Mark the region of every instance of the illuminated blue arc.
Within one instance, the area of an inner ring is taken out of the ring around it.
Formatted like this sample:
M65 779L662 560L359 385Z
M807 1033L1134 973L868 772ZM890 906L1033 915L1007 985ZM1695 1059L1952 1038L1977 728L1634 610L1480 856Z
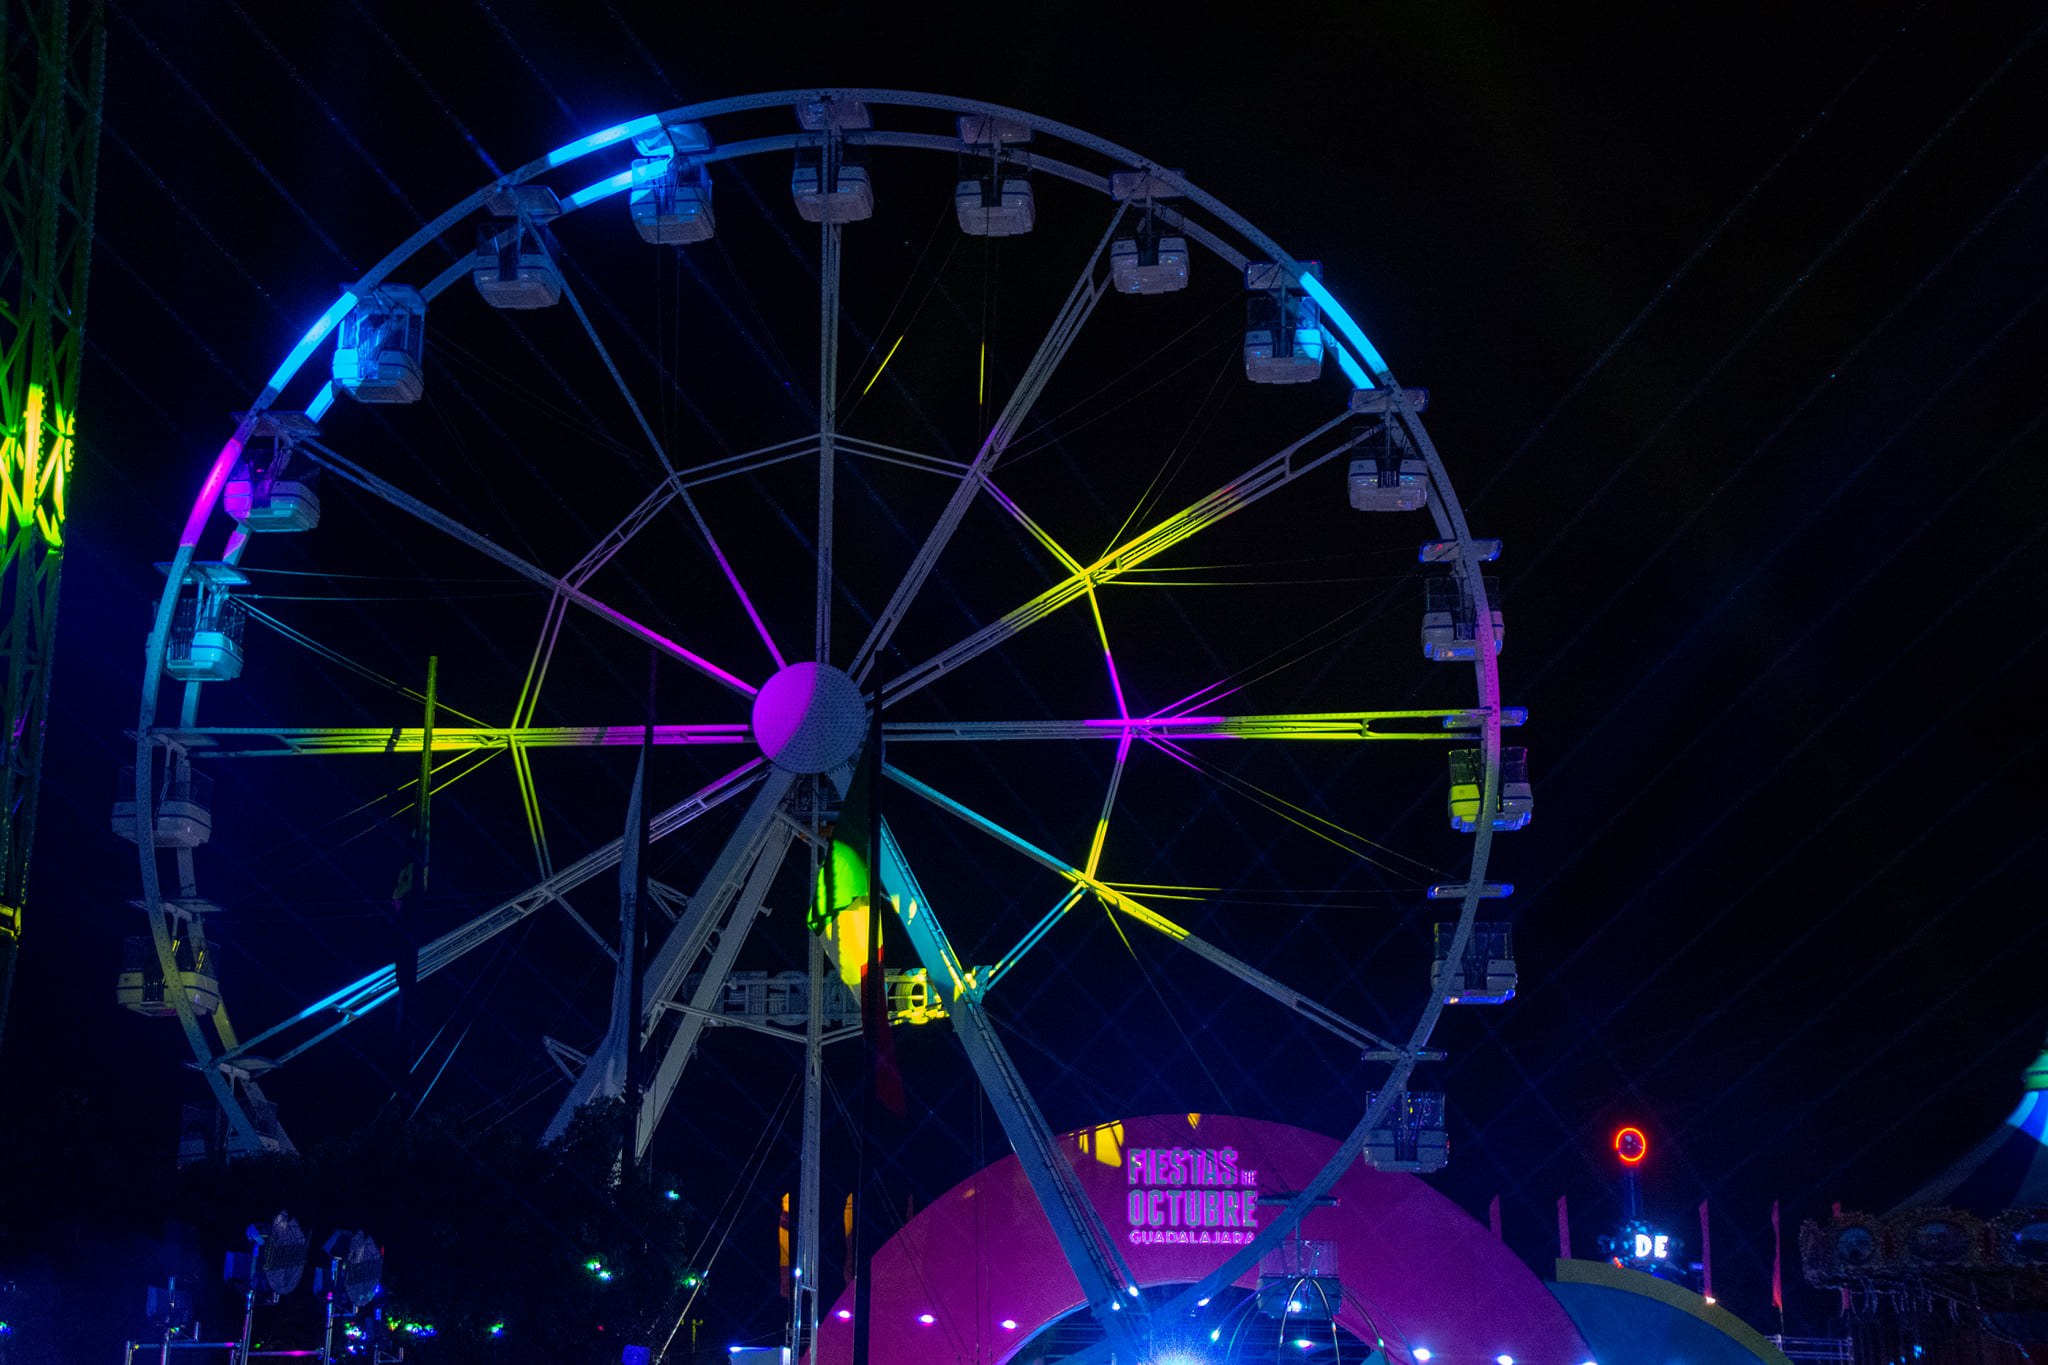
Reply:
M662 126L661 115L650 114L580 138L549 153L544 160L547 168L553 168L642 133L654 131Z
M1356 322L1324 285L1305 269L1298 277L1301 286L1335 324L1344 337L1350 341L1375 376L1389 374L1390 370L1383 358Z

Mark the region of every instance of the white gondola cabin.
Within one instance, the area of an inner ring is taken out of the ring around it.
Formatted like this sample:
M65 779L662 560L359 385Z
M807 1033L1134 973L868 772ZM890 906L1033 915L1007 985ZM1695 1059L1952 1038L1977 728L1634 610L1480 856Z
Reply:
M693 158L711 150L712 140L701 123L681 123L666 126L636 138L636 150L642 154L632 162L632 183L628 195L629 213L640 238L652 244L686 244L710 239L716 233L709 168Z
M1006 153L1008 148L1030 141L1032 129L1016 120L994 115L961 115L956 122L961 144L960 166L955 197L956 215L962 232L977 236L1002 237L1028 234L1035 224L1035 203L1031 183L1021 164Z
M210 840L212 785L211 778L193 771L185 760L177 759L169 764L166 775L155 793L155 811L150 827L153 848L194 848ZM135 800L135 769L131 767L120 770L109 823L113 833L132 842L137 838L137 808Z
M866 220L873 215L874 199L867 166L847 158L843 148L818 146L798 149L791 184L792 197L800 216L806 221L840 223Z
M232 680L240 675L244 663L243 642L247 608L231 594L235 588L248 586L248 576L232 564L216 562L199 562L188 565L180 598L175 605L164 660L164 671L182 681L212 682ZM159 564L159 571L167 571L169 566Z
M1112 197L1135 205L1136 226L1130 235L1113 239L1110 250L1112 284L1120 293L1146 295L1178 291L1187 288L1192 261L1187 239L1178 229L1179 215L1155 210L1154 201L1179 194L1177 188L1159 176L1147 171L1115 172L1111 177Z
M1162 227L1160 223L1148 215L1139 224L1134 236L1115 239L1110 246L1111 282L1120 293L1146 295L1180 291L1188 286L1191 256L1186 238Z
M335 384L357 400L369 403L412 403L423 394L423 366L425 302L418 290L409 286L386 283L369 292L339 326L331 373Z
M1483 750L1476 748L1459 748L1449 753L1450 786L1447 802L1450 824L1455 831L1469 833L1476 831L1483 804L1484 782ZM1498 798L1492 820L1494 831L1513 831L1525 827L1533 816L1533 795L1528 770L1526 747L1504 747L1501 752L1501 769Z
M843 133L868 129L872 121L864 103L851 99L820 97L795 106L799 124L807 131L825 134L818 141L797 148L791 183L792 197L800 216L808 222L843 223L868 219L873 215L874 199L864 147L847 145Z
M1381 1125L1368 1131L1362 1159L1375 1170L1427 1174L1443 1169L1448 1159L1448 1135L1445 1117L1445 1098L1441 1092L1404 1092L1394 1099Z
M1392 404L1388 389L1359 389L1353 391L1349 408L1355 413L1380 416L1381 422L1368 430L1349 467L1348 494L1351 507L1364 511L1411 511L1427 506L1430 490L1427 464L1413 448ZM1408 410L1418 413L1426 409L1429 395L1427 389L1402 389Z
M1478 613L1474 598L1462 575L1452 574L1424 579L1425 600L1421 628L1421 647L1425 658L1439 662L1470 661L1477 658ZM1504 648L1504 620L1499 579L1489 575L1483 577L1496 654Z
M1426 462L1410 454L1400 453L1398 447L1390 447L1372 454L1356 457L1350 463L1348 474L1348 494L1350 507L1363 511L1412 511L1426 507L1429 496L1429 480Z
M555 193L543 186L526 184L499 189L485 199L486 218L478 224L477 247L471 278L486 302L499 309L526 310L548 307L560 301L563 289L559 249L547 224L562 212Z
M116 1004L147 1017L173 1017L178 1012L167 996L167 983L153 937L145 935L126 938L116 985ZM219 983L211 951L196 941L190 923L174 918L172 922L174 962L195 1014L211 1016L220 1004Z
M1035 224L1035 201L1029 180L1020 173L1001 170L957 182L955 200L956 214L961 230L969 235L993 237L1015 236L1030 232Z
M1288 384L1311 382L1320 376L1325 351L1318 307L1279 264L1254 262L1245 266L1245 284L1249 292L1244 349L1244 365L1247 378L1255 383ZM1312 261L1302 263L1302 269L1320 279L1320 264Z
M1431 972L1431 989L1439 985L1447 971L1453 980L1445 998L1447 1004L1499 1004L1512 1000L1518 983L1509 922L1475 922L1461 958L1454 965L1449 956L1457 926L1454 922L1434 924L1434 959Z
M307 531L318 526L321 508L318 487L319 468L302 455L294 458L294 449L300 441L318 436L320 428L301 412L272 412L261 414L223 491L223 505L229 516L251 533Z

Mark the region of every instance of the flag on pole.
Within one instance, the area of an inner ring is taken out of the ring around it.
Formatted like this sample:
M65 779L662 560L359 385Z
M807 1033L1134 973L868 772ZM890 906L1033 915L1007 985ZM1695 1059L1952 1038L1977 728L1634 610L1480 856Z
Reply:
M1773 1257L1771 1287L1771 1300L1774 1307L1782 1313L1783 1308L1782 1279L1782 1256L1779 1202L1774 1200L1771 1209L1771 1223L1773 1231Z
M1564 1260L1572 1259L1567 1200L1566 1196L1560 1196L1557 1202L1557 1229L1558 1233L1559 1259Z
M1709 1201L1703 1200L1699 1205L1702 1257L1702 1295L1710 1302L1714 1300L1711 1254L1711 1245L1709 1215Z
M1500 1199L1497 1195L1491 1200L1489 1207L1489 1225L1493 1234L1497 1240L1502 1240L1502 1231Z

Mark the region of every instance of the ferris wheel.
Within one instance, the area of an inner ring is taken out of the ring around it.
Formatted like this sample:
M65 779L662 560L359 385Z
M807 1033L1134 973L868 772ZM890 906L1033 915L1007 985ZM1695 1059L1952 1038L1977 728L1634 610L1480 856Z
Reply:
M239 1151L288 1146L263 1079L407 993L420 980L508 947L561 973L532 1028L585 1028L615 976L612 1030L548 1044L573 1082L551 1132L587 1097L619 1093L628 1053L645 1059L638 1148L648 1149L709 1029L792 1034L807 1044L806 1142L816 1141L818 1049L855 1026L853 940L797 927L834 910L835 833L857 803L873 813L880 885L896 900L887 1001L896 1019L952 1027L1110 1336L1128 1276L1071 1184L1044 1111L1005 1038L1108 1006L1073 943L1082 922L1153 943L1197 995L1307 1026L1332 1057L1375 1068L1330 1169L1214 1277L1224 1284L1297 1221L1351 1160L1426 1172L1444 1160L1442 1097L1409 1088L1445 1004L1504 1001L1515 989L1507 926L1481 917L1493 834L1528 822L1527 766L1502 740L1499 592L1421 417L1427 392L1403 387L1321 274L1178 171L1076 128L984 102L886 90L781 91L653 113L580 138L463 197L347 286L286 354L207 472L170 561L148 642L133 770L123 775L112 826L137 845L147 935L129 940L120 1003L178 1021ZM616 933L611 877L649 840L644 963ZM245 950L223 985L217 947L243 904L314 946ZM1362 830L1442 798L1444 814L1404 853ZM1433 961L1387 927L1431 918ZM806 1173L804 1246L815 1257L816 1175Z

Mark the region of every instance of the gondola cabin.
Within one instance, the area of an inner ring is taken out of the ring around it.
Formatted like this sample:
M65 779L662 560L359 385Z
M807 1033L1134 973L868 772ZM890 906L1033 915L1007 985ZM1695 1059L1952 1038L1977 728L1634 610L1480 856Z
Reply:
M1187 288L1190 276L1191 254L1177 214L1155 208L1156 201L1179 195L1177 185L1150 171L1115 172L1110 178L1112 198L1132 205L1136 223L1130 234L1112 240L1110 255L1112 286L1120 293L1146 295L1174 292Z
M1007 148L1030 141L1031 128L1018 121L998 115L960 115L956 123L961 142L960 168L955 197L956 215L962 232L972 236L1003 237L1027 234L1035 226L1035 203L1031 183L1021 163L1007 155Z
M267 412L260 415L223 490L223 505L228 515L252 533L294 532L314 529L319 523L321 507L318 491L319 468L302 455L294 456L295 445L320 434L317 426L301 412Z
M1243 354L1246 377L1254 383L1291 384L1313 381L1320 376L1325 351L1318 307L1279 263L1253 263L1246 265L1247 317ZM1320 263L1306 261L1300 268L1320 278Z
M1436 662L1472 661L1478 657L1478 616L1474 597L1461 574L1454 574L1424 579L1425 600L1420 634L1423 657ZM1504 621L1499 580L1491 575L1483 577L1496 655L1504 648Z
M387 283L373 289L340 324L331 370L335 385L359 401L369 403L413 403L422 396L425 302L416 288Z
M1511 927L1507 922L1475 922L1461 958L1453 964L1449 957L1457 926L1454 922L1434 924L1434 959L1431 972L1431 989L1440 984L1447 971L1453 980L1445 999L1447 1004L1498 1004L1513 999L1517 984Z
M116 1004L147 1017L173 1017L178 1012L167 996L166 979L153 937L145 935L125 938L116 987ZM219 984L211 952L195 943L189 923L173 919L173 954L178 973L196 1015L211 1016L220 1004Z
M1364 511L1408 511L1421 509L1429 503L1430 487L1427 464L1413 448L1392 404L1388 389L1354 389L1349 404L1352 413L1378 416L1381 422L1367 429L1349 468L1348 494L1351 507ZM1401 390L1407 409L1418 414L1428 407L1428 390L1413 388Z
M474 284L485 301L497 309L528 310L553 306L564 292L559 247L547 225L562 212L556 195L544 186L524 184L497 190L485 199L486 217L478 224L476 252L471 273Z
M193 771L183 758L171 761L155 793L154 817L149 828L153 848L194 848L207 842L211 835L212 778ZM121 768L110 818L111 832L132 842L137 838L137 807L135 797L135 768Z
M681 123L666 126L636 138L636 150L642 154L632 162L632 180L628 195L629 214L639 236L650 244L687 244L711 239L715 233L711 180L707 166L691 158L712 150L712 140L701 123Z
M1449 753L1450 786L1447 801L1450 824L1459 833L1475 832L1483 804L1484 760L1481 748L1458 748ZM1504 747L1501 752L1501 771L1498 800L1491 824L1496 831L1513 831L1526 827L1533 815L1533 794L1528 772L1526 747Z
M865 220L873 215L874 197L864 147L847 145L843 133L871 128L871 118L865 104L858 100L828 97L810 100L795 106L800 125L807 131L825 134L818 141L797 147L791 183L792 198L802 219L816 223L842 223Z
M1374 1170L1426 1174L1441 1170L1448 1161L1448 1135L1445 1117L1445 1098L1441 1092L1405 1092L1395 1097L1380 1126L1369 1129L1362 1157Z

